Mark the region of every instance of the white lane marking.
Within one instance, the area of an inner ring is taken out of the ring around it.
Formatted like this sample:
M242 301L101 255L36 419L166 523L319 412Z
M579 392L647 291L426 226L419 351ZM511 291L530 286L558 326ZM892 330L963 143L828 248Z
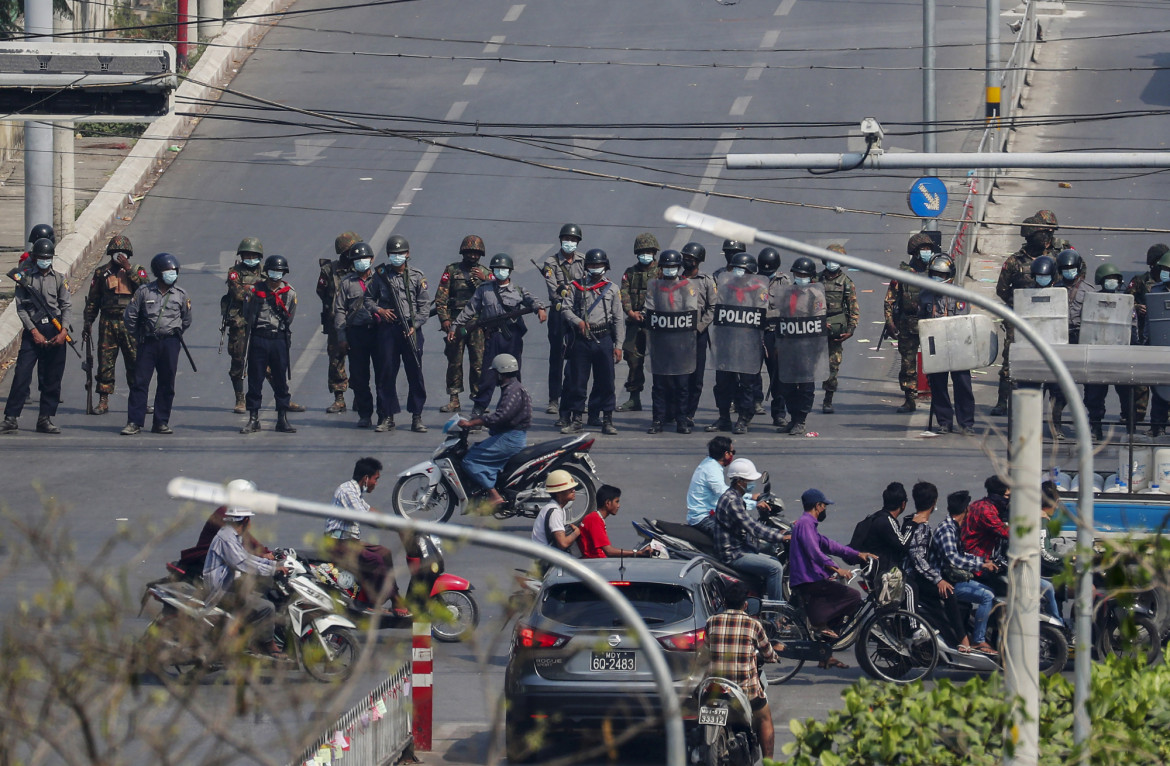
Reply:
M797 0L783 0L775 12L773 16L787 16L794 6Z
M219 253L219 273L223 274L226 277L227 272L234 266L237 260L237 253L234 251L226 250Z
M742 96L736 98L731 107L729 114L732 116L741 116L745 114L748 106L753 96Z
M759 47L762 49L769 49L774 48L778 40L780 34L780 30L772 30L765 33Z
M486 70L485 68L481 67L471 69L462 85L467 86L473 86L479 83Z
M735 131L726 131L720 134L720 138L713 147L710 160L698 187L699 191L694 194L688 205L690 209L699 212L703 212L710 198L708 194L714 188L725 165L725 158L733 144L733 140L737 134ZM690 240L692 230L688 228L678 228L669 248L677 250Z
M489 37L489 43L485 45L483 53L496 53L500 51L500 45L505 41L506 37L502 35Z
M754 63L747 71L745 75L745 81L757 81L760 79L765 68L765 64L761 63Z
M517 20L525 8L525 4L515 4L510 7L503 19L504 22L512 22Z

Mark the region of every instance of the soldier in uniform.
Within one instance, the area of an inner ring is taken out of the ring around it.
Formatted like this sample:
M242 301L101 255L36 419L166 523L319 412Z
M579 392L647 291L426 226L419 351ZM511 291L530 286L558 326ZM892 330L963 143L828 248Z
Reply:
M1012 306L1012 295L1021 274L1028 275L1033 259L1046 255L1055 257L1054 234L1059 226L1055 214L1047 210L1041 210L1023 221L1020 232L1025 241L1023 246L1004 261L997 284L996 293L1005 304ZM997 402L989 414L993 416L1006 416L1012 386L1009 367L1010 347L1014 339L1014 328L1005 324L1005 334Z
M775 319L769 303L764 333L764 347L765 363L769 376L767 396L770 401L770 411L773 427L784 428L787 424L784 401L778 383L778 373L779 357L776 351L775 340L776 336ZM770 247L764 247L757 256L758 273L769 280L769 293L771 294L776 286L790 284L791 280L788 274L780 270L781 260L779 251Z
M1107 394L1109 386L1105 384L1091 384L1085 383L1083 398L1092 432L1092 438L1097 441L1103 441L1104 437L1102 421L1105 415ZM1111 263L1104 263L1096 269L1094 281L1102 293L1121 293L1123 278L1119 269ZM1129 432L1130 386L1114 386L1120 401L1121 414ZM1131 321L1130 345L1138 345L1140 341L1139 322L1136 301ZM1135 415L1134 424L1140 421ZM1136 390L1134 407L1136 411Z
M859 322L859 310L854 283L838 262L822 259L823 268L816 280L824 286L826 295L828 329L829 377L823 382L824 398L822 408L824 414L834 413L833 399L838 386L838 373L843 357L843 345L854 333ZM846 254L845 248L840 243L827 246L830 251Z
M363 239L353 231L346 231L335 237L335 250L338 260L319 259L320 271L316 292L322 303L321 319L322 331L327 337L328 375L328 389L334 396L334 402L325 410L326 414L335 414L347 411L344 395L348 388L345 360L346 355L340 349L333 321L334 298L341 280L351 272L351 265L348 250Z
M18 317L23 327L9 395L4 410L4 418L0 426L0 435L18 431L18 420L30 391L33 369L37 368L40 399L36 432L56 435L61 431L51 420L57 410L66 360L65 345L68 341L71 316L71 294L64 276L53 269L55 246L49 238L41 238L33 243L25 264L21 268L14 296Z
M427 431L421 415L427 397L421 363L423 348L422 328L429 317L432 304L424 273L408 265L409 244L405 237L395 234L388 238L386 247L389 264L377 266L366 296L366 305L375 318L378 348L382 363L377 382L381 398L388 406L388 413L375 428L375 432L386 432L395 429L394 415L401 411L396 387L399 368L404 368L408 385L407 410L412 416L411 432L422 433Z
M634 247L637 263L627 268L621 279L620 296L625 319L625 335L622 351L629 370L625 388L629 395L629 399L618 407L618 411L642 411L642 405L640 396L645 386L645 360L647 349L648 332L643 311L647 284L650 280L661 276L656 261L659 245L655 236L647 231L636 236Z
M915 411L917 394L917 358L919 347L919 339L917 327L920 288L897 280L891 280L884 299L885 334L889 338L897 341L901 362L899 374L899 383L905 397L904 403L897 408L897 413L907 413ZM921 275L925 274L931 260L940 250L931 237L923 231L911 236L907 245L908 262L899 265L899 269Z
M223 327L227 330L230 361L229 375L235 394L234 414L243 414L247 411L244 389L248 346L247 325L243 315L243 306L254 285L264 279L261 267L263 255L263 245L257 237L244 237L237 249L238 261L227 274L227 291L220 302ZM288 411L302 412L306 409L301 405L289 402Z
M272 388L278 417L275 430L279 432L296 433L287 418L290 401L289 389L291 329L296 310L296 293L286 280L289 269L287 258L280 255L270 255L265 260L263 267L264 280L254 283L245 301L243 312L249 339L247 355L248 388L246 402L249 420L239 433L248 434L260 431L259 411L262 401L263 381L267 374Z
M699 313L697 327L696 365L689 378L686 412L686 428L684 433L689 433L694 424L694 418L703 392L707 353L710 343L708 330L714 316L717 293L716 280L710 275L700 272L700 265L705 259L705 249L700 243L692 242L685 245L681 251L683 263L683 278L690 281L699 296Z
M615 388L615 364L621 360L622 350L616 346L624 328L623 313L620 308L619 289L604 277L609 265L608 255L601 249L591 249L585 255L584 263L586 274L583 280L573 280L570 294L562 309L562 315L571 332L567 352L566 374L562 390L562 404L570 414L570 421L562 430L562 434L574 434L583 431L582 418L586 404L586 392L591 372L594 385L588 399L588 411L602 414L601 428L604 435L617 435L617 430L611 419L616 405Z
M119 350L122 355L128 387L132 384L136 357L136 345L132 336L127 332L123 322L125 309L137 288L148 281L149 277L144 268L131 263L132 245L127 237L120 235L111 238L105 250L111 261L97 267L92 276L83 314L83 338L88 342L91 338L90 325L100 317L98 329L98 368L96 376L96 389L99 394L99 402L92 414L99 415L108 413L108 397L115 389L115 369Z
M376 380L380 374L382 362L377 346L376 331L373 314L366 305L366 293L374 277L373 264L374 250L365 242L357 242L347 251L352 269L338 284L333 305L333 325L340 352L348 356L350 388L354 391L354 408L359 417L357 428L370 428L371 418L375 411L375 402L370 385L372 364ZM379 387L377 397L377 416L380 423L389 415Z
M935 432L939 434L956 432L968 435L973 434L975 409L970 370L930 373L927 378L931 393L933 411L936 421ZM920 305L919 318L924 319L967 315L971 311L967 302L926 290L920 292ZM938 254L932 260L927 271L931 279L946 283L952 283L955 271L953 259L948 254ZM954 390L953 406L948 389L948 375Z
M138 287L123 315L126 328L136 339L138 348L134 381L130 389L127 424L121 431L121 435L137 435L145 423L147 396L151 379L157 374L152 433L173 434L169 423L173 401L179 353L182 346L181 338L191 323L191 302L185 290L177 285L180 265L178 259L170 253L159 253L151 260L151 271L157 279Z
M1144 337L1146 330L1146 313L1145 296L1157 282L1154 275L1160 258L1170 250L1166 244L1155 244L1148 249L1146 255L1147 271L1134 276L1126 287L1125 292L1134 296L1135 309L1137 317L1139 337ZM1134 386L1135 424L1144 421L1149 404L1149 386Z
M441 276L436 292L436 310L444 335L449 335L453 321L462 311L478 287L490 278L490 272L478 263L486 252L483 239L476 235L467 235L460 245L461 261L448 265ZM465 346L469 359L468 388L473 399L478 389L478 381L482 374L484 355L484 337L482 329L474 329L465 337L457 337L445 343L445 353L447 361L446 386L450 401L438 409L445 413L461 411L459 395L464 389L463 376L463 359Z
M516 359L518 366L522 364L523 338L527 328L522 316L505 317L506 315L528 309L536 313L540 322L545 322L548 315L543 304L524 288L513 284L511 277L514 267L512 257L504 252L493 256L489 264L493 278L481 284L461 312L454 320L447 337L451 341L473 318L483 330L485 357L495 360L499 354L510 354ZM473 403L472 420L486 414L499 379L498 372L490 365L483 368Z
M567 329L564 324L561 311L556 307L568 293L572 281L582 279L584 272L583 260L574 256L582 238L582 229L575 224L567 223L560 228L558 250L546 258L540 269L548 290L549 302L553 309L548 316L547 332L550 346L548 376L549 403L546 410L549 415L559 413L558 428L566 425L566 413L560 405L561 388L563 381Z

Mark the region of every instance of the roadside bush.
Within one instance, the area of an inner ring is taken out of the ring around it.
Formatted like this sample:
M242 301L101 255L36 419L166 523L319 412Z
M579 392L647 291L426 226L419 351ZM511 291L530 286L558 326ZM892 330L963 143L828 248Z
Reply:
M1003 761L1005 724L1009 717L1002 676L998 675L976 678L959 685L945 678L927 689L921 682L901 687L863 679L844 693L844 709L832 712L825 721L793 719L789 725L797 740L783 747L787 760L768 762L796 766L835 766L849 764L898 764L902 766L989 766ZM1093 729L1089 747L1092 764L1120 766L1170 762L1170 668L1165 663L1150 667L1138 660L1112 658L1105 663L1094 664L1089 709ZM1072 714L1073 683L1062 676L1041 679L1040 736L1040 764L1058 766L1075 761Z

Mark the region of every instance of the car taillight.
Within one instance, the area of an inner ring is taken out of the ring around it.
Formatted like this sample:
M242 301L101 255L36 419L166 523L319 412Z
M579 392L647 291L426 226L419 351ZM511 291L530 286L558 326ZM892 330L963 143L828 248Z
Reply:
M536 629L526 625L520 624L516 633L515 644L517 648L558 648L562 646L568 641L568 637L553 633Z
M658 641L665 649L677 651L695 651L705 643L706 634L705 629L698 629L693 631L665 636L659 637Z

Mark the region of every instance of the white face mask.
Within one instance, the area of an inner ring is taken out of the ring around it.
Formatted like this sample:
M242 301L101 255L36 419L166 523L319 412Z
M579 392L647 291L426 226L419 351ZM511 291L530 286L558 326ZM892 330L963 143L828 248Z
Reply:
M242 260L242 264L250 268L253 268L259 265L261 261L259 258L246 258Z
M1120 287L1120 280L1113 278L1103 280L1103 289L1107 292L1112 292L1117 291Z
M354 270L358 273L363 273L369 270L371 266L372 260L368 258L364 258L353 261Z
M561 240L561 247L562 251L566 254L571 254L575 253L578 243L570 240Z
M177 270L171 269L162 272L161 277L165 284L172 285L177 281L178 274Z
M505 281L509 279L511 271L511 269L505 268L496 268L492 270L497 281Z
M274 281L281 281L283 278L283 272L274 270L271 270L266 273L268 278Z
M52 257L48 259L37 259L36 264L40 270L48 270L52 265L53 261Z
M642 265L648 265L653 263L654 258L654 254L650 253L642 253L637 255L638 262Z
M407 256L403 254L390 254L388 257L388 261L391 266L398 267L404 265L407 260Z
M746 273L746 269L742 267L732 267L731 272L736 276L744 276Z
M798 277L794 277L794 284L798 286L806 286L810 284L812 280L808 277Z
M662 269L664 277L672 278L677 277L679 273L679 267L667 267Z
M606 269L602 268L593 268L587 270L589 275L595 277L599 277L603 275Z
M832 272L838 271L840 268L840 264L834 261L825 261L824 264L825 269Z

